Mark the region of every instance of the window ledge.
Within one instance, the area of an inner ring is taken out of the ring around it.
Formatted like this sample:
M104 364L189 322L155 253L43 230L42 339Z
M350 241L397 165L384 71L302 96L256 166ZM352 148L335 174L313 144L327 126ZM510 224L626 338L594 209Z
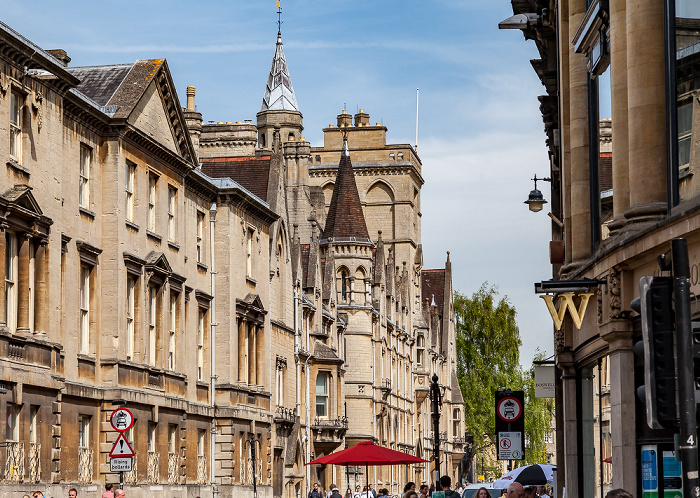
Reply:
M88 209L83 207L79 207L79 210L80 214L85 216L93 220L95 219L96 215L96 213Z
M139 225L138 225L133 222L129 220L125 220L125 223L127 227L137 232L141 229L140 228Z
M247 283L253 285L251 286L256 286L257 284L256 280L250 277L246 277L246 281Z
M152 239L160 243L162 242L162 237L159 235L149 230L147 230L146 233L148 238Z
M691 178L693 174L690 170L690 168L684 168L679 171L679 174L678 178L679 180L683 180Z
M168 246L172 249L176 251L179 251L180 249L180 245L175 242L169 241L168 242Z
M209 384L203 381L199 380L196 381L196 386L200 388L209 388Z
M93 364L96 364L96 357L94 356L89 355L81 353L77 355L78 360L81 361L89 362Z
M14 159L10 157L7 161L7 166L12 168L28 176L30 175L30 170L27 168L23 166Z
M197 262L197 269L200 271L204 272L208 271L208 266L200 262Z

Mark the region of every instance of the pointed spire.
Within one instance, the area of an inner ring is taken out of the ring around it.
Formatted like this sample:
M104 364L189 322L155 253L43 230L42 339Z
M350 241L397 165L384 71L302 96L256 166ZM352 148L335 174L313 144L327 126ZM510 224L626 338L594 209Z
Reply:
M268 80L261 108L261 112L271 110L282 110L299 112L298 106L294 92L285 57L283 47L280 30L278 33L276 47Z
M322 239L352 239L358 242L371 243L362 208L351 161L346 138L344 140L339 167L327 216L325 228L322 235Z

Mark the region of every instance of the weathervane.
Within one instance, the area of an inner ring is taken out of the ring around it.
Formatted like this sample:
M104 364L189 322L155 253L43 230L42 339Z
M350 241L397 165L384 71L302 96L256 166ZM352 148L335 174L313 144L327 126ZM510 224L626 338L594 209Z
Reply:
M278 34L282 35L281 34L281 23L282 25L281 17L281 13L282 13L280 4L280 0L276 0L276 4L278 9L277 14L278 12Z

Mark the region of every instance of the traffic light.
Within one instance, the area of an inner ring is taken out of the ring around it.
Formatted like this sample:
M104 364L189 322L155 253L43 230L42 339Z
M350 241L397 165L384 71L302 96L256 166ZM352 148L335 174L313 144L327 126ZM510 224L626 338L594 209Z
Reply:
M654 429L674 426L678 421L675 349L674 343L675 327L675 318L673 306L673 296L674 282L672 277L641 277L640 282L640 299L633 301L632 306L641 316L642 326L642 339L644 363L644 387L637 392L645 400L648 426ZM639 343L634 346L636 351L641 352Z

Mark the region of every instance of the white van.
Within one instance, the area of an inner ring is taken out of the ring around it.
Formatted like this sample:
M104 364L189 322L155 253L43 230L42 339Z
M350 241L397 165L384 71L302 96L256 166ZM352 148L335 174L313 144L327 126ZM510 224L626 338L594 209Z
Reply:
M478 490L483 487L489 491L491 498L499 498L502 493L502 489L493 489L493 483L477 483L466 486L462 494L462 498L474 498Z

